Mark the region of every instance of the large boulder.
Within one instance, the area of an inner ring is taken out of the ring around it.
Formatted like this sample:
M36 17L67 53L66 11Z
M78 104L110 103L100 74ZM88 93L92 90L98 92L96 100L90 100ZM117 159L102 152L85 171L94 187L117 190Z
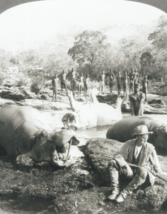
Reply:
M6 99L10 99L16 101L18 101L26 99L30 99L35 98L35 94L31 92L30 91L28 87L20 86L22 87L17 87L3 88L0 94L1 94L1 97Z
M123 144L117 141L99 138L88 140L86 148L84 152L93 168L98 175L99 177L99 181L101 185L110 186L110 182L108 170L108 165L109 161L113 158L114 153L119 150L122 145ZM131 206L133 200L133 205L137 211L138 209L153 210L160 210L164 202L166 201L167 197L167 184L163 181L156 177L156 181L154 186L147 187L146 189L140 189L136 192L133 193L132 196L129 196L124 205L124 209L129 209ZM164 172L167 172L167 167L166 165L167 157L162 156L158 155L159 158L161 166ZM123 185L120 187L122 188L124 187L126 183L124 179Z
M21 100L25 99L25 95L18 90L16 89L14 90L10 89L8 90L3 90L1 94L1 97L4 98L5 98L18 101Z

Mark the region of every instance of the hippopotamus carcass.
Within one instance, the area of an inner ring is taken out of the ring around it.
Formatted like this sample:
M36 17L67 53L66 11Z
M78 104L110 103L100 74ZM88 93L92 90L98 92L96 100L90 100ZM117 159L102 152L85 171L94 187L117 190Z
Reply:
M167 150L167 123L166 125L156 119L150 118L152 117L142 116L131 116L121 120L116 123L110 128L108 130L106 134L106 137L109 139L113 139L118 141L123 142L130 140L132 137L133 130L138 126L141 125L146 125L148 128L149 132L153 132L153 134L150 134L149 137L148 142L152 143L155 147L156 149L160 149Z
M43 162L49 162L59 166L64 164L60 164L59 157L61 157L60 153L65 154L67 151L67 147L69 146L68 142L71 142L72 145L76 145L80 143L79 142L73 129L68 129L70 130L63 129L60 131L52 131L43 117L43 115L36 109L32 107L26 106L7 106L0 109L0 145L5 149L7 153L17 156L16 162L22 165L34 165L31 163L38 162L36 163Z

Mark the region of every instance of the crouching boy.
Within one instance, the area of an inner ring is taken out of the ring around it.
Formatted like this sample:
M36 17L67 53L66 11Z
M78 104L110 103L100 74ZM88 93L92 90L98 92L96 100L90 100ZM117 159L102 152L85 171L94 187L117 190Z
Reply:
M156 152L153 145L147 142L148 138L148 135L152 132L148 132L148 128L144 125L139 125L141 126L138 126L134 129L132 137L135 137L135 139L130 140L126 142L125 143L121 148L120 150L109 163L109 172L111 181L112 193L108 198L111 200L115 200L119 203L124 201L128 194L129 194L140 186L146 182L146 178L149 182L149 186L154 184L155 176L148 170L151 170L157 173L162 172L158 159ZM125 175L127 178L131 179L131 181L126 188L125 187L121 193L119 190L119 177L120 173ZM132 167L132 168L127 164L130 163L140 166L140 168Z

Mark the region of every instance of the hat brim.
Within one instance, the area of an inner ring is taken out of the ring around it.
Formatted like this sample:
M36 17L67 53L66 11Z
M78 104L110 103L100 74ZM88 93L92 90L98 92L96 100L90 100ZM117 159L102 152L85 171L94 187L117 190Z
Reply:
M132 134L132 137L137 136L148 134L153 134L153 132L147 132L143 133L140 133L142 134L136 133Z

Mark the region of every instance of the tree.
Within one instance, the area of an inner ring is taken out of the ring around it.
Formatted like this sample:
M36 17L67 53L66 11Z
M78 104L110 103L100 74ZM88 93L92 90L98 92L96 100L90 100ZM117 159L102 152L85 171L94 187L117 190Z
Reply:
M155 57L155 64L158 68L162 76L165 76L167 73L167 38L167 16L165 15L166 16L161 16L159 20L158 19L158 24L156 30L149 35L148 40L152 42L151 43L153 48L153 53Z
M141 72L143 77L144 75L145 74L149 74L150 72L150 67L152 63L152 58L153 58L150 52L145 52L141 55L140 59L141 67Z
M166 50L167 48L167 41L166 43L167 39L167 16L163 16L161 17L160 17L157 28L154 32L149 35L148 40L152 41L151 42L151 43L158 52L164 50Z
M89 73L93 76L98 73L100 72L100 70L105 68L105 61L111 46L110 45L107 41L107 38L102 32L98 31L84 31L76 37L75 38L74 46L73 47L69 49L68 53L72 58L75 62L76 60L79 65L80 68L81 67L85 64L88 69L89 67ZM89 66L86 65L90 64L89 65Z

